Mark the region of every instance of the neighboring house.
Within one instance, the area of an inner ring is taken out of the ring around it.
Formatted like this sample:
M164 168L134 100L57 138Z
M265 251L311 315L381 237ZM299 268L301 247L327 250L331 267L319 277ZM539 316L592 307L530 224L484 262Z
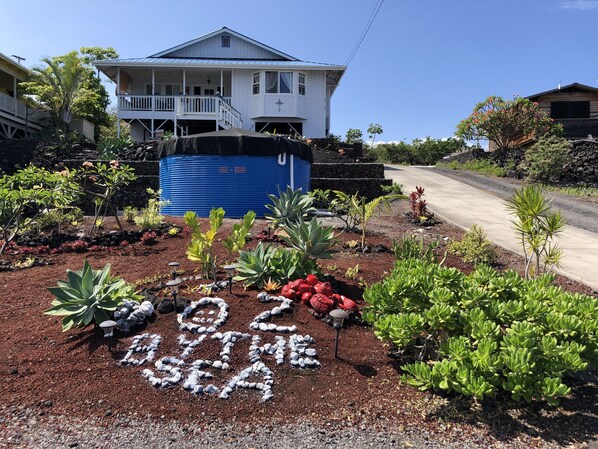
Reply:
M540 108L546 111L555 121L563 126L564 132L563 137L570 139L587 138L589 134L598 137L598 88L576 83L564 86L560 86L556 89L528 96L528 99L539 104Z
M7 139L22 138L39 131L43 127L48 116L47 113L27 107L25 103L19 100L18 83L25 80L30 73L28 69L0 52L0 140Z
M301 61L225 27L218 30L148 57L98 61L94 64L116 84L118 118L130 124L133 140L140 141L158 137L165 132L171 132L175 135L186 135L236 127L250 130L294 134L316 138L327 136L330 128L330 100L345 70L345 66Z

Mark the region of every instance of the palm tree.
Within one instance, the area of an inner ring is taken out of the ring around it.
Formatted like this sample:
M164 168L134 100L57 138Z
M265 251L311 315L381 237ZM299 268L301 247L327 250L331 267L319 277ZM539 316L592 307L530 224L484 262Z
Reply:
M73 113L73 107L79 98L89 93L84 84L87 74L87 69L82 63L76 50L63 56L52 58L41 58L48 67L33 67L29 81L22 84L26 92L37 96L40 101L50 108L55 119L56 133L64 123L67 133Z

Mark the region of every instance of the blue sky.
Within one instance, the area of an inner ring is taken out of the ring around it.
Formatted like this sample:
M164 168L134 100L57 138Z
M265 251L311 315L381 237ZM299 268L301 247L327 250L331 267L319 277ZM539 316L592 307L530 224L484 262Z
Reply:
M381 124L385 133L377 139L382 141L451 136L458 122L469 114L477 102L492 94L510 98L514 94L525 96L576 82L598 87L598 0L385 0L379 14L334 95L332 107L332 133L344 135L348 128L366 129L371 121ZM284 0L170 1L112 1L25 0L9 2L2 7L2 26L0 30L0 53L25 57L25 66L39 64L40 57L60 55L83 46L113 46L122 57L144 57L225 26L303 60L344 64L378 0L303 0L299 2Z

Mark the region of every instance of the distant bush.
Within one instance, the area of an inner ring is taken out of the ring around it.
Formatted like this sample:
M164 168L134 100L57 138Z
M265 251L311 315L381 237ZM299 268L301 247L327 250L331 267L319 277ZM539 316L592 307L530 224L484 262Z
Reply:
M411 144L403 142L379 144L368 149L368 155L381 162L399 164L422 165L433 165L445 156L458 151L464 148L465 144L463 140L455 138L441 139L435 139L428 137L424 139L414 139Z
M525 156L519 167L526 173L526 180L537 182L551 183L558 182L563 172L563 167L567 161L567 159L571 146L570 142L563 138L554 136L548 136L540 139L525 152Z

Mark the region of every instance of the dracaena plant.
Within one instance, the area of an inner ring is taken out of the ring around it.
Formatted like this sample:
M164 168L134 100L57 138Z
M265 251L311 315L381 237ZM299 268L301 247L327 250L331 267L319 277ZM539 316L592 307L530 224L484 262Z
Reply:
M538 276L551 271L553 267L559 267L563 254L561 249L555 241L566 225L565 219L561 212L552 210L550 201L544 196L540 187L534 186L525 186L516 191L506 203L508 211L516 217L512 222L518 235L525 257L525 277Z
M49 315L62 316L62 330L66 331L74 327L86 326L93 321L97 324L110 319L111 314L125 299L139 301L143 297L135 293L134 286L127 284L124 280L110 275L110 263L99 270L94 270L86 259L82 270L77 271L67 270L67 279L56 282L59 285L48 289L56 298L51 302L52 307L43 313Z

